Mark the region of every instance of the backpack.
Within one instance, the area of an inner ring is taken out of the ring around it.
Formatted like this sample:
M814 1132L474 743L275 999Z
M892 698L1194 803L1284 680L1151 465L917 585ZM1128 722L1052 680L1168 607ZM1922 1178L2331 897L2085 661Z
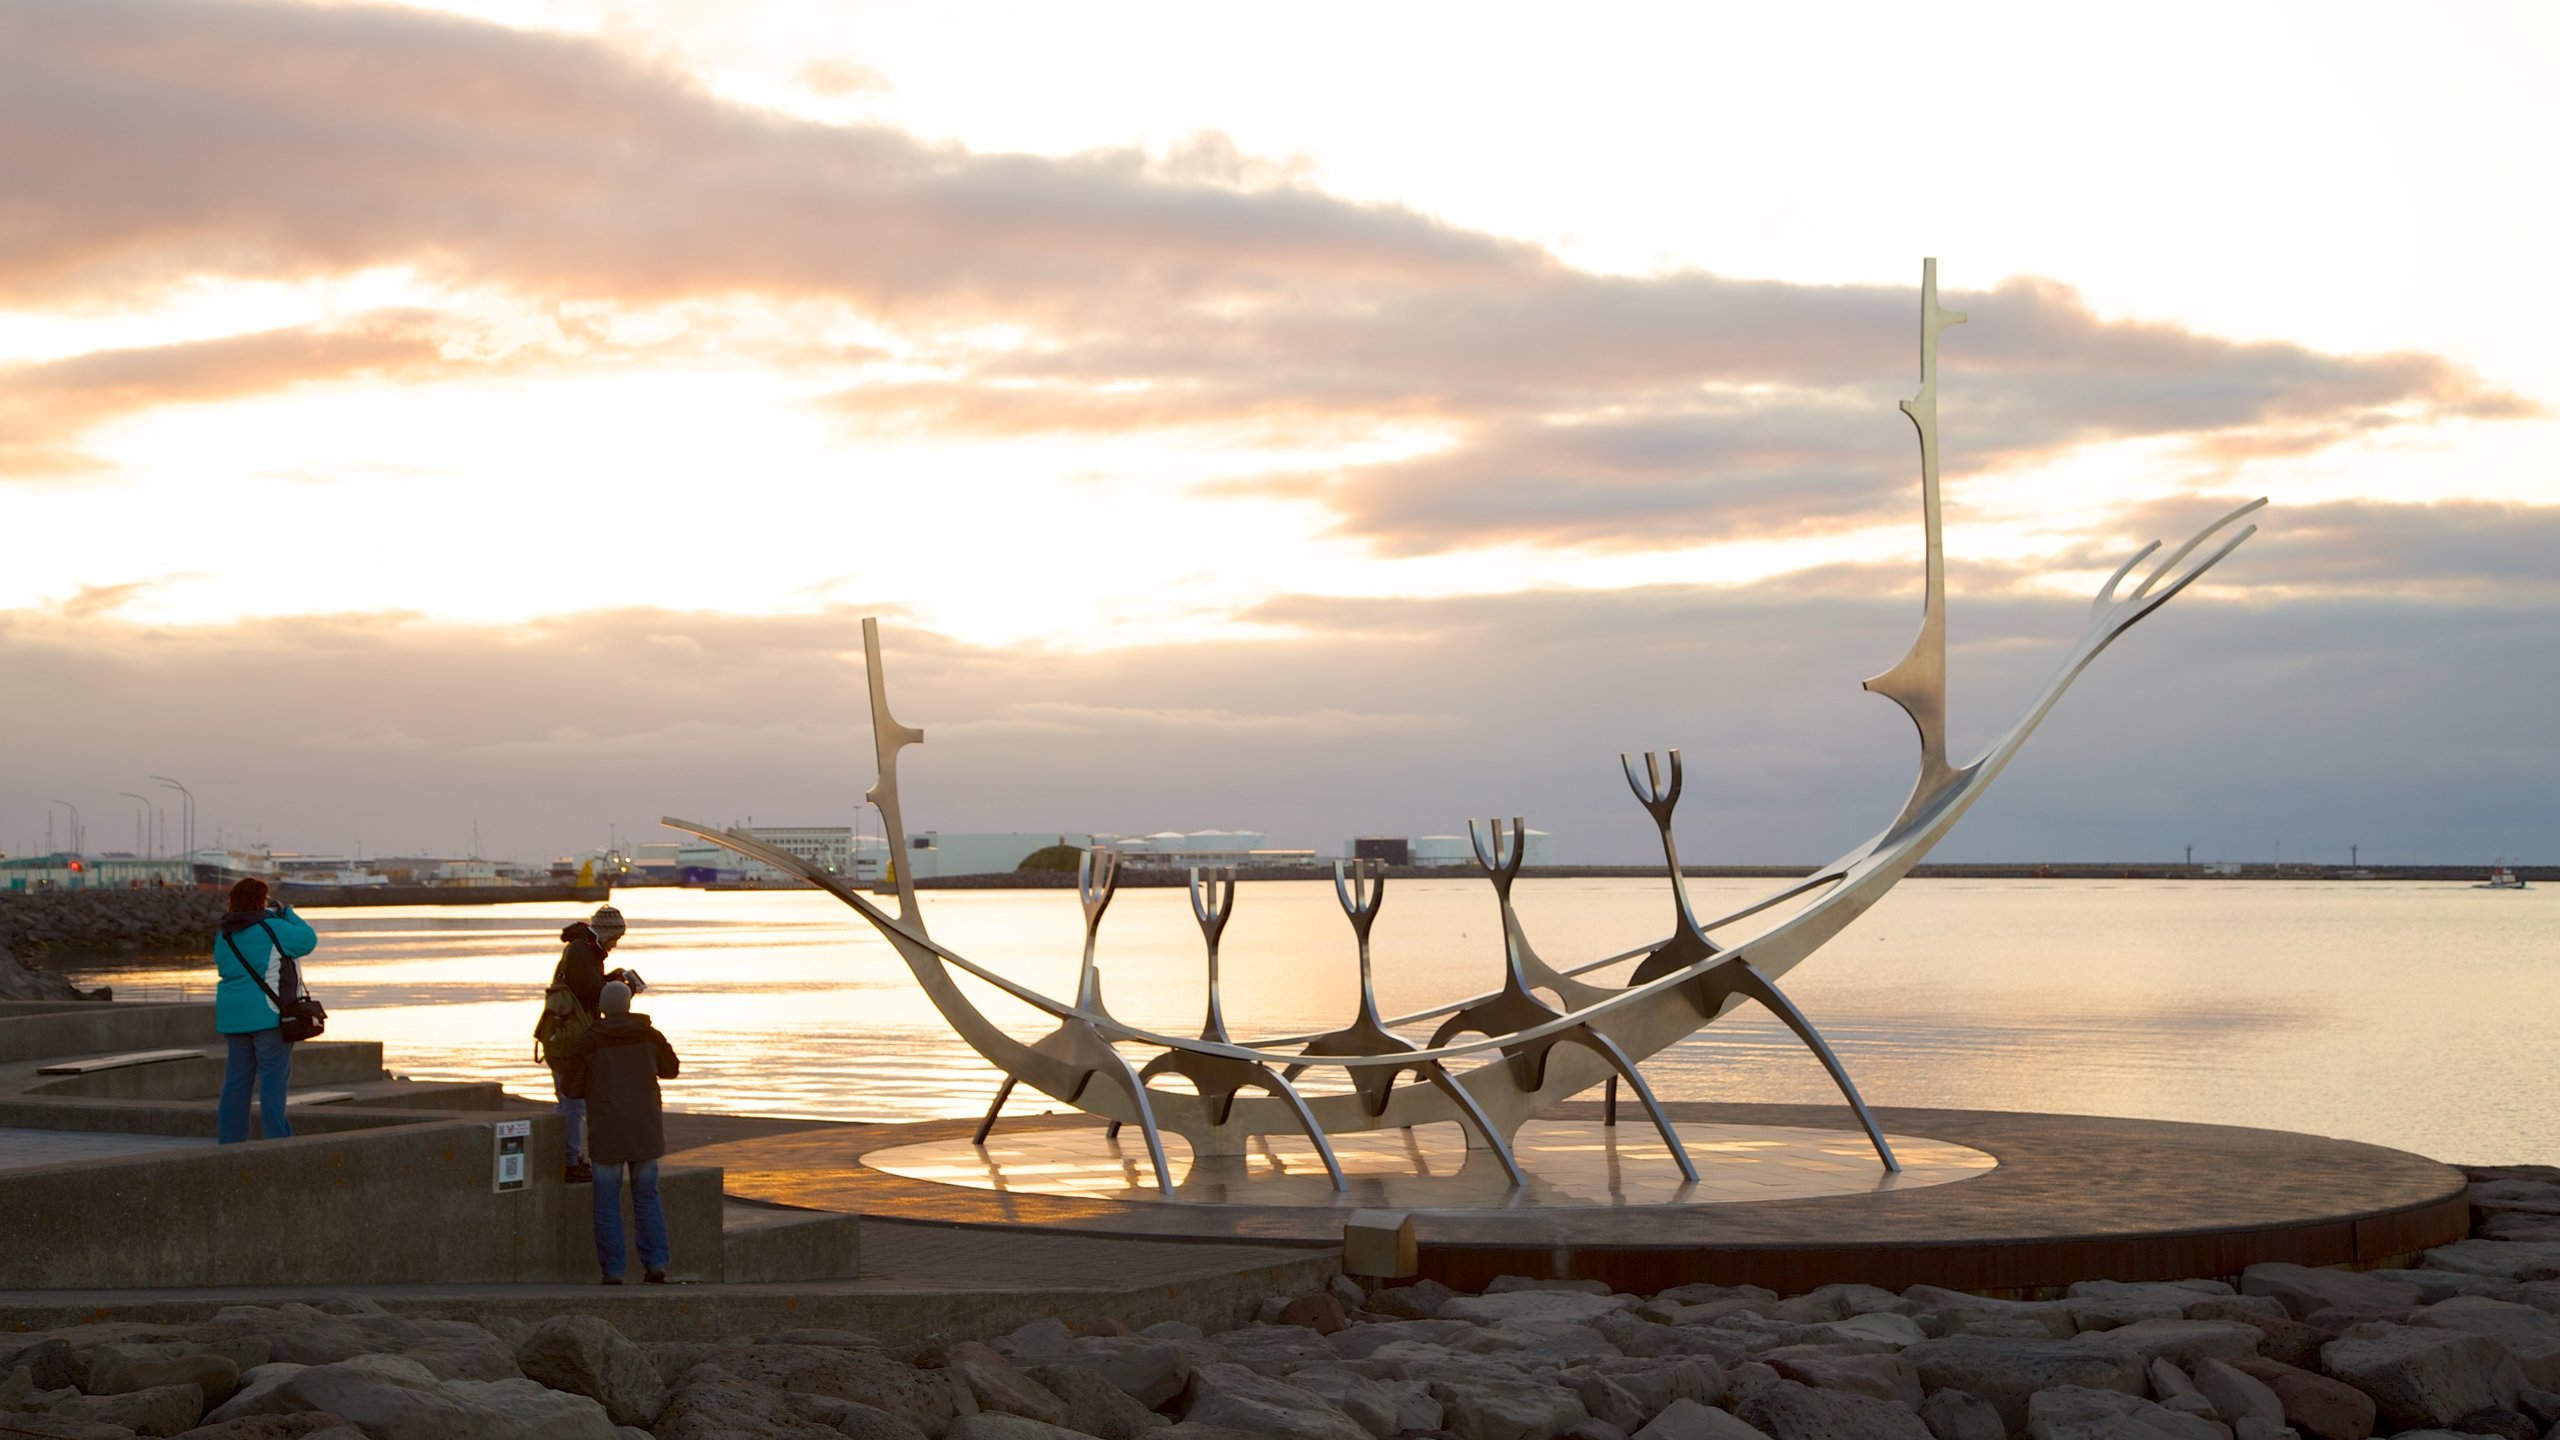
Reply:
M555 1065L564 1061L594 1023L594 1018L587 1013L567 986L555 983L545 989L543 1009L533 1027L534 1055L536 1062Z

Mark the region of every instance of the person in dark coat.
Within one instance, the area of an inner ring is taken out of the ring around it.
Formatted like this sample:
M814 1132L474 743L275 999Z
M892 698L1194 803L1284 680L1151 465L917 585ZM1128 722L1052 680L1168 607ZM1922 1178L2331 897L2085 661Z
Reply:
M631 988L619 980L606 982L598 993L602 1016L570 1052L562 1073L563 1094L585 1100L588 1123L588 1150L593 1166L594 1227L603 1284L621 1284L625 1252L621 1200L627 1166L638 1250L646 1283L665 1283L671 1250L658 1184L659 1161L666 1151L660 1081L678 1076L678 1056L645 1015L630 1012Z
M609 904L600 907L590 919L571 923L562 930L563 949L550 984L568 991L576 1007L547 1053L564 1126L566 1178L573 1183L591 1179L591 1165L585 1142L585 1104L568 1094L561 1081L566 1058L579 1036L599 1018L601 989L609 980L633 981L628 970L607 971L604 962L627 930L621 911Z

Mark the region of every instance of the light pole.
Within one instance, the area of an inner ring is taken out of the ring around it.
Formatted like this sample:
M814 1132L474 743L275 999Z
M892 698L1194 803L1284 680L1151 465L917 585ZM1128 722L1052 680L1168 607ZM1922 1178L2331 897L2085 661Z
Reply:
M177 781L163 776L154 775L147 777L166 787L177 790L183 797L183 807L182 832L185 862L190 866L191 878L195 849L195 804L191 791Z
M70 812L70 846L72 854L85 856L85 838L83 832L83 824L78 808L69 802L56 799L49 803L60 805Z
M152 858L146 838L150 809L150 803L147 798L133 792L118 792L122 798L131 798L137 800L137 838L136 855L141 858Z

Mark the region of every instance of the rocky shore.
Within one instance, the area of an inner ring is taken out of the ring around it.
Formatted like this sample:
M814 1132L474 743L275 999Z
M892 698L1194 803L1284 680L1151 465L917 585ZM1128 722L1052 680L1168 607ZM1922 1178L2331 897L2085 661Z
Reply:
M1428 1282L1367 1293L1346 1279L1317 1294L1271 1297L1258 1324L1217 1334L1165 1323L1135 1333L1106 1315L1039 1321L991 1341L954 1340L902 1355L841 1330L633 1343L597 1314L564 1314L536 1323L466 1312L393 1314L361 1296L273 1307L234 1306L197 1325L104 1323L0 1337L0 1433L92 1440L184 1435L193 1440L822 1440L1136 1440L1383 1440L1393 1436L1481 1440L2246 1440L2477 1436L2546 1440L2560 1433L2560 1168L2472 1169L2475 1233L2410 1269L2357 1273L2264 1263L2226 1282L2079 1283L2055 1299L1992 1299L1920 1285L1900 1294L1850 1283L1786 1298L1758 1288L1691 1284L1651 1295L1609 1294L1595 1283L1503 1281L1474 1296Z
M136 890L52 890L0 891L0 954L34 966L58 965L66 961L156 956L205 958L211 954L211 938L226 905L221 892L172 889Z

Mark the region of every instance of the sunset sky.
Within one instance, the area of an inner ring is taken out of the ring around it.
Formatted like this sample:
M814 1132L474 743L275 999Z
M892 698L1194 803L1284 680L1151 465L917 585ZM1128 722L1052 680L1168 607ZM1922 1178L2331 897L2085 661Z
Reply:
M907 761L909 823L948 830L1247 828L1331 853L1351 833L1451 833L1473 815L1525 813L1566 859L1642 860L1650 830L1615 774L1620 749L1684 747L1688 859L1816 862L1889 820L1910 782L1909 723L1856 684L1900 657L1918 612L1916 279L1932 254L1957 327L1941 351L1956 748L1970 757L2033 691L2118 559L2265 494L2261 536L2103 659L1939 858L2312 861L2547 862L2560 852L2560 201L2549 182L2560 12L2541 5L1989 6L933 4L837 0L470 0L441 7L150 0L0 0L0 851L40 848L51 799L81 806L93 849L130 847L147 774L192 786L201 828L306 851L461 852L534 859L656 832L656 816L846 824L871 773L857 619L882 616L897 710L930 737Z

